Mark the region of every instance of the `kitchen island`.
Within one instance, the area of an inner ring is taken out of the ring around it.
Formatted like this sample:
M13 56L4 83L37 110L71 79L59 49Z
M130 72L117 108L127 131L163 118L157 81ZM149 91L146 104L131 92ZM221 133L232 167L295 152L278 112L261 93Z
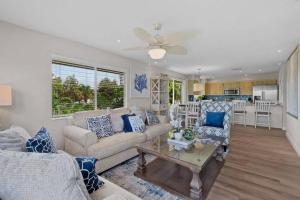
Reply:
M271 105L271 127L274 128L278 128L282 129L283 127L283 109L282 105L278 104L274 105ZM255 105L250 103L246 105L246 113L247 111L246 120L246 124L249 125L254 126L255 116ZM243 119L241 116L237 115L236 116L236 121L242 121ZM263 119L265 123L266 118L265 117L263 118L259 117L259 122L262 122Z

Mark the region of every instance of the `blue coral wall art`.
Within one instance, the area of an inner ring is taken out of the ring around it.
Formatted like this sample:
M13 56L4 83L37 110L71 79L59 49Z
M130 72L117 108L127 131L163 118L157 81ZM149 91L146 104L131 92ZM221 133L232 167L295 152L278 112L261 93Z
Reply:
M134 89L140 93L144 92L142 91L145 90L147 89L147 75L145 74L135 74L134 83Z

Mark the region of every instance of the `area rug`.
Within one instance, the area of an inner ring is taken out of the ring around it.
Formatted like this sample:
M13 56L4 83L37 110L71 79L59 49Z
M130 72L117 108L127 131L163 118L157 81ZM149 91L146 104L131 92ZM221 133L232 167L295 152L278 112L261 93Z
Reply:
M138 157L135 157L109 170L104 172L100 175L112 182L129 191L142 199L147 200L182 200L182 199L153 184L150 183L139 178L134 176L133 174L137 167L137 163ZM154 156L146 155L145 157L147 161L148 162L149 162L156 158Z

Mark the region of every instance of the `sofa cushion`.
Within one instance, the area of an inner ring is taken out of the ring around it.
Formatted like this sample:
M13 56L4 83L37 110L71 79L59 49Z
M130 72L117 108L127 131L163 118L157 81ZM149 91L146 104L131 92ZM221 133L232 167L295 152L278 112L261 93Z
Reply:
M122 130L126 133L127 132L131 132L133 131L130 123L129 118L131 116L137 116L134 114L125 114L121 116L124 124L124 129Z
M134 107L131 107L131 113L137 114L135 115L141 117L141 118L145 123L146 119L146 115L145 110L140 107L136 106L132 106Z
M97 190L101 187L103 186L104 182L99 179L95 171L95 166L97 159L92 157L75 157L75 159L77 162L83 178L84 180L84 182L89 193L92 193Z
M128 118L132 129L132 132L141 133L143 133L144 132L146 127L145 128L145 124L143 120L140 116L131 116Z
M97 135L98 139L105 137L110 136L114 134L113 130L112 125L110 114L106 114L100 116L88 118L87 119L88 130L89 130L93 132Z
M52 200L56 199L73 200L85 200L90 198L86 189L80 172L75 160L70 156L66 154L46 154L22 152L6 151L0 151L0 194L0 198L4 200L28 199L33 200Z
M154 112L150 111L146 111L147 123L149 126L155 125L160 123L159 119L158 118L155 114Z
M101 139L95 144L88 147L88 155L91 156L95 157L99 159L105 158L118 153L122 151L126 150L130 148L133 148L136 144L141 143L146 141L146 135L143 133L118 133L108 137L106 137Z
M15 126L13 127L12 127L3 131L0 131L0 149L2 150L21 151L26 151L26 147L25 146L26 142L30 137L30 136L26 130L20 127Z
M111 113L111 118L113 131L114 133L123 132L124 126L124 124L123 119L122 119L120 114L115 113Z
M165 134L169 132L172 128L171 124L167 123L163 123L165 124L159 124L151 126L147 126L146 131L143 133L146 134L147 138L147 140L153 139L154 137L159 136L163 134Z
M28 152L47 153L56 153L57 151L55 144L53 141L52 137L49 134L47 129L43 127L37 132L37 133L35 136L27 140L26 144L26 148Z
M107 114L107 111L105 110L90 110L92 111L87 111L77 112L73 114L73 118L72 123L74 125L82 128L87 129L87 121L86 123L87 118L94 117L105 114Z

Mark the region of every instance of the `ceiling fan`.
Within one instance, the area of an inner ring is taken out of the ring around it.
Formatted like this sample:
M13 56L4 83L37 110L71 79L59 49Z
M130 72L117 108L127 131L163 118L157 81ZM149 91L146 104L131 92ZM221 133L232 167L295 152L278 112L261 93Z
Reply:
M159 23L155 23L157 24L154 24L154 29L155 33L156 34L152 35L148 32L142 28L138 27L137 27L133 30L135 35L141 40L146 43L147 43L147 46L141 46L124 49L125 50L130 51L134 51L147 50L149 55L152 59L158 60L164 58L164 57L166 53L176 55L186 55L188 51L185 47L176 44L185 41L194 37L198 34L194 32L178 32L164 36L160 35L160 31L162 27L163 26Z

